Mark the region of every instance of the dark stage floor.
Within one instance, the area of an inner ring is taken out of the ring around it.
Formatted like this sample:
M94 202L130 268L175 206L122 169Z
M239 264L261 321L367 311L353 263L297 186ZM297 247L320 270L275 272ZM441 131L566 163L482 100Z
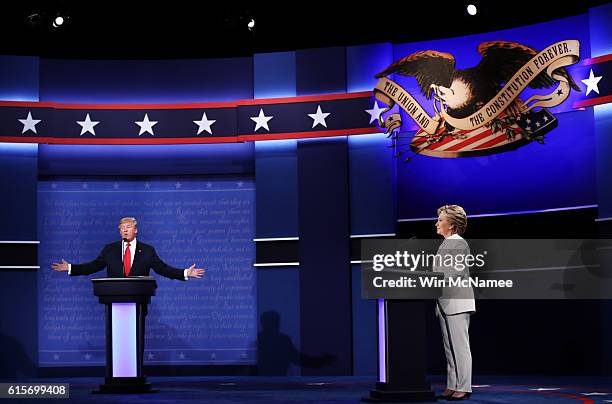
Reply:
M360 403L360 398L368 393L375 381L369 377L203 377L149 377L148 381L153 383L159 393L136 395L96 395L91 392L103 378L69 378L29 379L29 382L70 383L70 402L97 403L165 403L202 402L209 404L224 404L319 403ZM612 379L600 377L543 377L525 376L519 377L479 376L474 378L473 395L467 402L474 403L580 403L584 404L612 402ZM443 378L434 376L430 379L435 390L441 392L444 387ZM23 402L27 400L5 399L6 403Z

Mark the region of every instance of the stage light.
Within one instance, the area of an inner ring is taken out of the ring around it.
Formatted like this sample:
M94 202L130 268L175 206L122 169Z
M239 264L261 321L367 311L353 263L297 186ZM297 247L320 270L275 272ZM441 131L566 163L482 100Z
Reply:
M58 17L55 17L52 24L54 28L57 28L61 26L65 23L66 19L60 15L56 16Z
M253 31L255 27L255 21L252 17L247 25L247 26L249 30L249 31Z
M470 4L467 6L467 10L468 14L473 16L477 14L477 8L474 4Z

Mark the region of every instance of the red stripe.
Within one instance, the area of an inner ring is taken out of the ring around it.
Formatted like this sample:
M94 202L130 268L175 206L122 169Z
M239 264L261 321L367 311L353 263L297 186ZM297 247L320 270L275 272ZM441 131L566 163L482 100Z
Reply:
M247 106L254 105L284 104L288 103L307 102L326 101L350 99L370 97L374 94L370 91L364 92L347 93L337 94L318 95L283 98L255 99L241 100L236 103L239 105Z
M45 102L13 101L0 101L0 107L11 107L34 108L54 108L56 104L52 102Z
M60 109L93 110L137 110L182 109L205 109L233 108L237 107L237 103L233 102L204 102L202 103L189 103L167 104L71 104L55 103L53 108Z
M574 102L572 105L572 108L579 108L597 105L604 104L612 102L612 95L608 95L606 96L598 97Z
M583 60L582 64L585 65L591 65L605 62L610 61L612 60L612 54L606 54L608 55L599 56L594 58L588 59Z
M380 133L380 129L373 127L366 128L348 129L338 130L334 130L311 132L295 132L276 134L259 134L243 135L239 136L239 140L244 141L273 140L288 139L309 138L330 137L335 136L354 135L365 134Z
M461 149L470 144L471 144L488 136L491 135L491 129L487 129L482 132L457 144L447 149L444 150L447 151L456 151Z
M506 134L502 134L478 146L474 147L475 150L480 149L491 147L502 142L507 139L507 135Z
M0 142L13 143L52 143L56 138L50 137L20 137L0 136Z
M222 143L233 143L250 141L269 140L295 139L304 138L316 138L338 136L380 133L379 129L375 127L369 127L367 128L362 128L342 130L334 130L310 132L299 132L275 134L253 134L237 136L219 137L175 138L157 138L153 137L141 138L97 138L93 137L81 138L30 137L16 137L0 136L0 142L23 143L75 144L199 144Z
M49 102L13 101L0 101L0 107L48 108L67 109L106 109L110 110L117 109L134 110L143 109L183 109L224 108L233 108L238 106L257 105L283 104L305 102L328 101L370 97L373 95L372 91L335 94L329 94L295 97L274 98L262 99L246 99L233 102L207 102L160 104L97 104L89 104Z
M502 388L497 388L491 387L489 388L478 388L477 392L478 391L507 391L511 392L532 393L537 393L555 395L576 399L582 401L583 404L594 404L594 401L592 399L572 394L549 391L526 390L524 389Z

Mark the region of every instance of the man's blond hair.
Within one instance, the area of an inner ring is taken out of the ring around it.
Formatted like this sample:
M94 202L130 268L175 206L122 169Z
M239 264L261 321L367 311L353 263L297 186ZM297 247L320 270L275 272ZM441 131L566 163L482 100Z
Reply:
M137 220L133 217L124 217L120 219L118 226L120 228L123 223L125 223L129 222L133 223L134 227L137 227Z

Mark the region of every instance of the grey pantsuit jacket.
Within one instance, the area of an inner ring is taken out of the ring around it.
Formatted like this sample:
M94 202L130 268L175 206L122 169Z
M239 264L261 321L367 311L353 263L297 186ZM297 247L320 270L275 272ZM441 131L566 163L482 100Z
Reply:
M470 287L445 287L440 298L438 298L438 304L444 315L450 315L475 312L475 303L473 289ZM443 241L438 250L438 254L445 256L449 254L454 256L470 254L469 246L465 240L457 234L453 234ZM443 272L445 275L444 279L448 284L449 278L460 278L469 280L469 267L465 264L463 269L458 265L453 266L437 265L437 262L433 267L433 272Z

